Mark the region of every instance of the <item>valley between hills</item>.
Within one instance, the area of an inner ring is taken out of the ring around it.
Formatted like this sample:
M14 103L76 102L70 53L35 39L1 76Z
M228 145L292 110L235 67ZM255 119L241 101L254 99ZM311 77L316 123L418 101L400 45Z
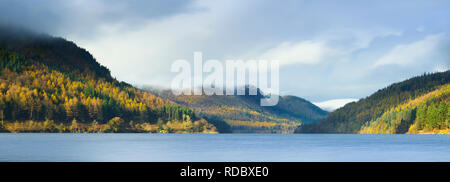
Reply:
M258 95L226 96L185 96L175 96L168 90L135 87L112 77L109 69L99 64L88 51L65 39L31 32L26 30L0 27L0 132L14 132L97 133L113 132L160 133L349 133L372 134L424 134L429 133L450 134L450 71L426 74L397 83L382 89L371 95L356 102L349 103L333 112L328 113L305 99L294 96L281 96L278 105L271 107L263 107L258 104L264 94L258 90Z

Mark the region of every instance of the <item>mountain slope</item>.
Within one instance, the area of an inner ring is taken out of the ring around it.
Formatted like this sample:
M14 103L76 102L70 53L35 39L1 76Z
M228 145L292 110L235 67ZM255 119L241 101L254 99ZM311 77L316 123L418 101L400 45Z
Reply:
M423 133L450 133L450 84L447 84L439 88L424 95L392 108L381 116L365 124L358 133L365 134L387 134L408 133L412 134Z
M368 125L372 121L376 120L391 109L407 103L439 88L446 84L450 83L450 71L446 71L446 72L427 74L409 79L402 82L396 83L390 86L380 90L370 96L360 100L358 102L354 102L347 104L343 107L329 114L327 118L319 123L301 126L296 132L313 132L336 133L358 133L363 127Z
M192 110L135 88L126 83L118 81L112 78L107 68L101 65L85 50L66 40L45 35L36 34L22 29L4 27L0 27L0 131L7 132L216 132L216 128L205 120L196 116Z
M90 72L91 76L104 78L110 81L112 80L109 69L101 65L95 60L91 54L84 49L79 47L74 43L58 37L53 37L43 34L38 34L22 28L0 25L0 46L2 49L17 53L36 62L40 62L55 69L59 69L59 71L71 73L85 73Z
M178 96L173 95L170 90L163 90L147 89L151 92L157 95L170 100L181 105L193 108L196 114L205 117L221 121L231 126L232 132L248 132L271 133L292 133L296 127L302 123L314 122L325 118L327 113L308 101L294 96L286 96L280 97L279 103L272 107L264 107L260 106L260 100L263 96L259 90L257 95L243 95L229 96L225 95L219 96L215 95L211 96L202 95L198 96L191 95L191 96L182 95Z

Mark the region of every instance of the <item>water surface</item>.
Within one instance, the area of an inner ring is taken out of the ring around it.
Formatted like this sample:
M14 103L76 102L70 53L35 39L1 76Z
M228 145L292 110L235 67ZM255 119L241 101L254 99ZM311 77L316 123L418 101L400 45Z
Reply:
M68 134L46 133L23 133L19 134L4 133L0 135L0 161L445 161L450 162L450 135L364 135L342 134L293 134L289 135L273 134Z

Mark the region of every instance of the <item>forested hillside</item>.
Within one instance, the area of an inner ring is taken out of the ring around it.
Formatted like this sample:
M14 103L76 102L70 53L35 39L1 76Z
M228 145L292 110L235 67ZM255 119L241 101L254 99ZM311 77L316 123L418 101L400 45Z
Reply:
M45 35L36 34L22 29L0 27L0 131L7 132L216 132L216 127L209 123L205 119L196 117L192 109L178 105L172 102L135 88L126 83L118 81L111 77L109 70L105 67L100 65L87 51L66 40Z
M325 118L328 113L308 101L294 96L286 96L280 97L278 104L272 107L260 107L260 100L264 95L258 90L258 95L243 95L229 96L225 95L217 96L218 95L208 96L205 95L197 96L192 95L188 96L184 95L176 96L172 94L169 90L163 91L150 89L150 92L154 93L164 98L167 98L181 105L193 108L196 114L213 120L224 125L230 125L233 132L237 132L278 133L291 133L302 123L308 123L318 121ZM248 86L246 92L248 94Z
M368 97L360 100L357 102L350 103L339 109L329 114L326 119L318 123L308 125L304 125L298 128L297 132L314 132L337 133L359 133L357 132L369 133L373 133L373 126L377 123L382 123L384 128L374 133L404 133L410 131L407 127L414 123L418 123L418 131L424 130L422 123L440 123L438 128L437 124L426 125L425 130L445 130L447 125L443 124L448 121L434 119L435 114L431 114L425 120L421 115L416 118L416 112L434 112L439 106L439 118L447 116L443 111L442 107L448 108L448 91L445 85L450 83L450 71L431 74L426 74L409 79L405 81L394 84L386 88L380 90ZM422 104L418 106L405 108L411 102L416 104L420 100ZM437 96L422 98L427 94L431 94L437 92ZM420 108L425 107L426 109Z
M447 84L439 88L422 96L408 102L392 108L381 116L365 124L359 132L363 134L389 134L408 133L412 134L431 133L450 133L450 84Z

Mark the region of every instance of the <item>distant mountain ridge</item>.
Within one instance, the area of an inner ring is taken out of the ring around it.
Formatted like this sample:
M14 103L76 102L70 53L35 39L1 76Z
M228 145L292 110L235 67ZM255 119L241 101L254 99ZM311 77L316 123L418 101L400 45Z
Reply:
M178 104L194 109L195 113L201 116L221 120L229 124L234 132L259 132L268 133L272 132L281 133L292 133L295 128L302 123L306 123L315 122L325 118L328 113L306 100L295 96L280 96L278 104L274 106L266 107L260 106L260 99L264 97L261 91L257 88L257 95L248 95L248 91L249 87L247 85L245 95L214 95L210 96L202 95L197 96L193 95L188 96L184 95L174 96L170 90L148 89L151 93L170 100Z
M302 125L295 132L302 133L355 133L374 132L369 126L374 126L374 121L384 123L389 122L392 126L407 121L407 127L417 122L415 113L418 111L417 104L413 109L411 105L408 109L400 107L408 105L409 102L419 102L415 100L434 92L438 92L437 96L434 96L426 99L427 101L422 103L422 107L426 107L430 106L435 107L434 104L448 104L449 96L448 91L442 88L449 88L445 86L450 83L450 70L429 74L411 78L402 82L396 83L378 91L371 95L356 102L349 103L333 112L328 115L326 119L314 124ZM439 110L439 117L443 117L445 120L430 119L439 123L444 123L449 121L448 115L449 111L445 111L450 106L446 106L447 108ZM389 127L389 129L383 130L376 130L380 133L384 133L388 130L395 133L401 132L393 127ZM404 118L395 118L400 110L406 111L402 113ZM444 130L447 128L433 127L428 130ZM404 132L409 130L404 128L400 130ZM389 112L394 113L387 117ZM390 112L395 109L397 112ZM450 126L445 124L445 127Z

